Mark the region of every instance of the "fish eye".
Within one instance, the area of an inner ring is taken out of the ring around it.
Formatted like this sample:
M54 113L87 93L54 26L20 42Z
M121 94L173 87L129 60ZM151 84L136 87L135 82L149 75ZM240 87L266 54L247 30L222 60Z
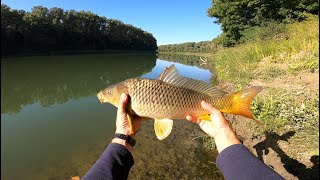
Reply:
M109 89L107 92L108 95L111 95L111 91Z

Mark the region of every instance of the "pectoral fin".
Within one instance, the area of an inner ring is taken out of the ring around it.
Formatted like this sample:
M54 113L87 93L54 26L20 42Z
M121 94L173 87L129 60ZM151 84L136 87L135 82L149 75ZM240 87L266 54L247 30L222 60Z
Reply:
M155 131L155 133L158 139L161 140L165 139L171 132L173 124L173 120L169 119L155 119L154 127Z

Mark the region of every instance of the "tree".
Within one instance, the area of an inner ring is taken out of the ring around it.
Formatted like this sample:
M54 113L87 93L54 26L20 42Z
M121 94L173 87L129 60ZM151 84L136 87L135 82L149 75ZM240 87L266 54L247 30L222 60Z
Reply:
M314 0L247 0L212 0L212 6L208 9L207 13L209 17L213 17L217 19L215 23L221 24L221 26L223 33L220 38L220 42L225 46L231 46L237 43L237 41L242 37L242 31L251 27L258 26L262 26L266 25L269 21L276 22L290 22L294 20L302 21L307 17L302 13L307 12L317 14L319 13L319 5L318 1Z
M25 51L40 52L49 52L57 50L73 49L77 50L88 49L106 49L139 50L146 50L155 51L157 48L156 40L151 33L146 32L141 29L114 19L108 19L103 16L101 17L89 11L81 11L69 10L65 11L57 6L50 9L40 6L36 6L32 8L31 12L25 12L21 10L15 10L4 4L1 4L1 55L11 54Z

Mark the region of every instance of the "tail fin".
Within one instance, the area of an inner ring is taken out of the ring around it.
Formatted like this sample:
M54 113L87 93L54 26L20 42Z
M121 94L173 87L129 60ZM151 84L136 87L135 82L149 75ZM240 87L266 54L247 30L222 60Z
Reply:
M242 90L230 95L232 99L233 103L232 114L242 115L242 116L253 119L254 120L259 124L261 125L262 123L254 119L254 117L251 111L250 110L250 106L253 99L258 93L262 91L263 87L261 86L258 86L254 87Z

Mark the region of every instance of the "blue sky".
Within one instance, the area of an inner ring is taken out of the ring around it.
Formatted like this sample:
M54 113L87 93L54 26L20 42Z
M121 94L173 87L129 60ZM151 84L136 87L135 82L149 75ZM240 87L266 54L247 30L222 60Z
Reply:
M54 7L59 7L65 10L73 9L79 11L81 10L90 11L100 16L117 19L127 24L131 24L153 34L157 41L158 45L178 43L189 42L196 42L200 41L211 40L219 35L221 32L220 26L213 23L214 19L207 16L206 13L207 9L211 6L211 0L1 0L1 3L7 4L14 9L22 9L29 12L33 6L44 6L49 8Z

